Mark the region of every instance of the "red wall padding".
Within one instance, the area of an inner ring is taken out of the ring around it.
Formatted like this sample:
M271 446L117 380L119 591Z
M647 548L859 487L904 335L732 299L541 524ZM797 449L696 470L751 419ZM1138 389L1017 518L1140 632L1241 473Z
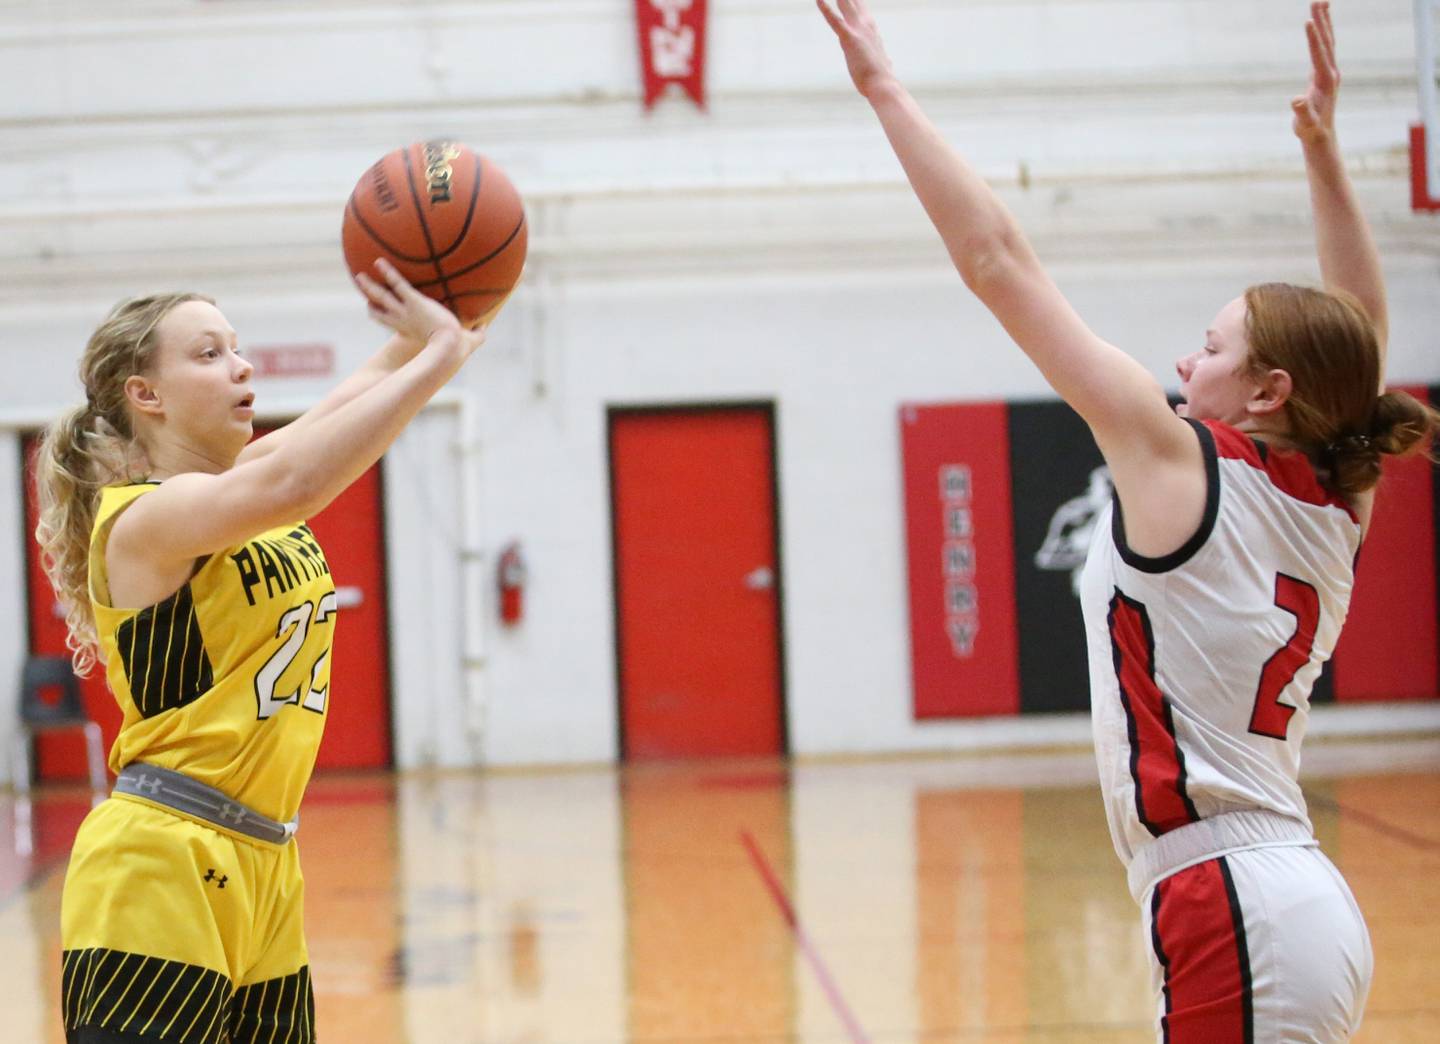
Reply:
M1337 702L1434 699L1440 686L1440 672L1437 668L1437 607L1434 500L1434 467L1421 455L1401 460L1386 458L1371 525L1359 557L1350 611L1334 656L1335 695ZM1406 391L1428 402L1425 387L1404 387Z
M1081 666L1071 665L1057 686L1063 640L1081 627L1079 609L1062 582L1055 592L1017 599L1020 575L1035 556L1033 533L1015 547L1023 518L1050 518L1066 498L1085 488L1088 471L1078 455L1044 483L1020 482L1011 460L1012 440L1019 446L1054 445L1053 417L1041 417L1043 404L967 403L900 407L907 542L914 717L919 720L1083 708L1088 684ZM1387 459L1371 528L1359 560L1350 613L1332 662L1335 701L1435 700L1440 694L1440 636L1437 632L1437 527L1440 499L1435 467L1421 455L1402 460ZM1055 653L1022 662L1020 635L1049 636L1042 645ZM1042 702L1023 695L1035 689L1062 690L1066 700ZM951 640L952 628L975 626L973 648ZM944 476L966 468L947 498ZM1076 447L1055 446L1046 464ZM1403 389L1429 402L1425 387ZM1329 684L1316 688L1315 698L1328 699Z
M925 718L1016 714L1019 709L1019 691L1009 445L1006 404L992 403L963 406L902 406L901 426L909 579L914 717Z

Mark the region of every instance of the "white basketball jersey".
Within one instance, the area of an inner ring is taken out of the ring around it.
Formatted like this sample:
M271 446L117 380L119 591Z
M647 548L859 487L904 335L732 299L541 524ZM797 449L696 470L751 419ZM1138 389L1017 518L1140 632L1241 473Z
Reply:
M1240 809L1268 809L1310 824L1297 776L1311 689L1337 642L1348 607L1361 531L1356 517L1342 499L1324 489L1303 454L1273 450L1220 421L1192 422L1202 443L1207 477L1207 503L1201 527L1181 549L1163 558L1145 558L1128 549L1118 503L1106 509L1096 528L1081 581L1091 684L1092 720L1101 783L1114 845L1126 865L1140 845L1188 822Z

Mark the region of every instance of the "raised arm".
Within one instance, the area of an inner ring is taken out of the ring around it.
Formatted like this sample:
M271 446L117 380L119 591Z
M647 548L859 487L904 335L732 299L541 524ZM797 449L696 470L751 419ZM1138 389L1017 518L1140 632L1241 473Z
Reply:
M1312 67L1308 91L1292 99L1293 130L1301 142L1308 178L1321 274L1326 289L1343 290L1355 296L1374 322L1380 347L1382 388L1388 331L1388 312L1380 259L1371 231L1358 203L1339 150L1334 121L1340 79L1329 2L1312 3L1306 31Z
M1187 424L1174 414L1158 381L1136 361L1092 332L1070 305L1041 264L1014 217L974 169L950 147L895 76L873 20L862 0L838 0L838 11L825 0L815 2L839 40L857 90L870 102L919 200L940 235L964 283L990 311L1054 389L1086 421L1109 465L1129 521L1146 526L1147 505L1154 500L1157 523L1142 554L1171 543L1178 547L1194 528L1173 505L1194 500L1196 522L1204 505L1203 468L1197 439Z
M484 340L484 330L466 331L446 308L415 291L393 268L381 263L387 286L362 277L362 287L371 299L371 314L398 334L424 345L411 359L349 400L291 433L270 452L216 474L193 472L170 477L158 489L137 500L117 519L106 547L112 580L118 567L131 577L142 577L145 591L156 600L183 583L194 560L273 528L317 513L379 459L408 423Z
M237 465L254 461L273 452L297 432L301 431L359 396L399 369L421 350L425 344L396 333L365 363L302 415L280 428L248 444L237 459Z

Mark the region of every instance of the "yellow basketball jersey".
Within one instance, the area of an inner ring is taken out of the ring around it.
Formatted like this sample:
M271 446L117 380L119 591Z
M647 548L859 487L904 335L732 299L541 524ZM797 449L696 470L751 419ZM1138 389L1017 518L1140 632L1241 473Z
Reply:
M263 532L243 544L210 555L186 585L164 601L141 610L111 608L104 552L112 523L123 509L158 486L158 482L104 487L91 539L89 565L90 593L109 686L124 714L123 725L109 756L112 771L138 760L182 772L279 821L295 817L321 741L328 700L336 598L329 567L308 526L301 522Z

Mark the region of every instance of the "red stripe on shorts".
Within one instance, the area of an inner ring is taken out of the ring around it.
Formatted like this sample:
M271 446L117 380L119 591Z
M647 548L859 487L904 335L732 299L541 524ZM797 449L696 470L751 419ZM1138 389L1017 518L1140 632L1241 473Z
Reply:
M1251 974L1243 918L1228 865L1222 856L1183 870L1157 883L1152 898L1152 946L1164 972L1165 1013L1161 1020L1162 1035L1167 1044L1213 1044L1224 1041L1253 1043L1253 1023Z

